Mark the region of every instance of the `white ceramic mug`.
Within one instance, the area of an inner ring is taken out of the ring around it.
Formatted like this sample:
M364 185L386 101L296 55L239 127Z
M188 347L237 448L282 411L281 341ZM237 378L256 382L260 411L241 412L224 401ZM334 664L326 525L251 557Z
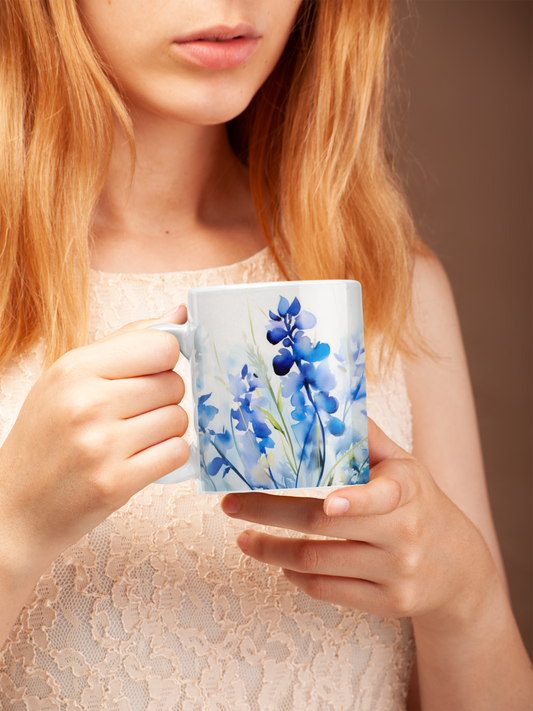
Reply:
M159 324L149 327L166 331L178 337L182 355L190 360L194 409L195 437L188 462L156 483L172 484L196 477L200 493L326 487L368 482L368 463L365 364L361 288L357 281L321 281L279 282L189 289L187 302L188 320L185 325Z

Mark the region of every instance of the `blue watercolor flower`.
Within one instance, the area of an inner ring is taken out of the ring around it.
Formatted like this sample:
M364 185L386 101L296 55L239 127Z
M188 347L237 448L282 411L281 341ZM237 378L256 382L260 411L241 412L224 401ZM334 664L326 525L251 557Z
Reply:
M211 393L200 395L201 389L198 384L198 421L202 470L206 473L206 483L219 475L223 479L231 472L230 480L226 487L235 488L234 477L238 477L250 489L259 489L361 483L368 480L368 452L364 438L360 438L358 412L362 413L366 394L362 334L352 334L331 360L332 350L328 343L318 341L312 331L317 325L317 318L313 313L303 310L298 298L290 300L280 295L277 309L268 311L269 320L266 329L266 341L276 350L269 358L274 374L279 377L278 389L272 381L268 366L252 332L253 345L246 345L247 363L241 367L242 361L226 362L226 374L216 378L226 386L229 397L229 414L224 427L218 408L210 403ZM355 411L352 405L361 400L361 407ZM219 485L214 481L212 485L218 491ZM233 370L235 363L240 370Z
M206 430L211 421L215 418L219 411L216 407L205 404L207 400L211 397L212 393L200 396L198 403L198 421L200 430Z
M276 444L271 437L272 430L266 422L262 409L268 406L267 399L254 394L260 388L265 388L264 384L258 376L250 371L247 365L243 366L239 377L228 374L229 388L236 406L231 411L231 416L235 421L235 429L247 434L242 443L242 451L246 453L244 459L249 471L257 466L260 455L266 454L266 450L274 448Z
M315 457L319 472L317 484L319 485L324 472L326 453L326 428L333 437L340 437L345 431L344 422L333 414L339 409L339 401L329 393L336 387L336 378L329 368L327 360L331 352L329 344L318 341L315 344L305 332L317 325L317 317L310 312L302 310L299 300L295 297L291 303L281 295L276 313L269 312L271 326L267 331L267 340L273 345L283 344L271 362L275 373L282 378L282 394L284 398L289 398L293 409L290 415L297 424L293 425L293 430L298 438L301 449L297 478L304 461ZM318 443L311 435L317 425L319 430Z
M330 348L328 344L320 343L313 345L310 338L303 331L314 327L318 321L311 312L302 311L299 300L295 297L291 303L281 295L276 314L269 312L271 328L267 332L267 339L273 346L283 342L284 348L280 349L278 354L273 360L274 372L280 376L286 375L298 361L317 362L324 360L330 355Z

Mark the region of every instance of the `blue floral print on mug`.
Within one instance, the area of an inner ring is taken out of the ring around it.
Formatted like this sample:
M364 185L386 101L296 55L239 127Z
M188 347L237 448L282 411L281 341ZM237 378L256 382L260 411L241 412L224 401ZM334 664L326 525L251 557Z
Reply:
M320 340L321 325L317 316L298 298L279 293L268 312L247 298L248 328L241 332L242 342L223 355L217 347L216 338L197 325L195 336L195 359L198 443L202 487L204 491L237 491L336 486L368 483L368 452L366 428L366 398L365 357L362 323L334 343ZM262 320L264 331L258 332L258 326Z

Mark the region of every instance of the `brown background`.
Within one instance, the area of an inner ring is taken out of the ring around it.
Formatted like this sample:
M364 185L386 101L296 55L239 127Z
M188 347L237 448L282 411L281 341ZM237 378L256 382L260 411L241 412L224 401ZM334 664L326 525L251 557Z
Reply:
M403 93L400 135L405 152L402 168L420 234L442 260L454 287L475 393L492 508L506 566L514 610L528 650L532 652L532 427L532 238L532 4L526 0L396 0L400 50L398 62Z

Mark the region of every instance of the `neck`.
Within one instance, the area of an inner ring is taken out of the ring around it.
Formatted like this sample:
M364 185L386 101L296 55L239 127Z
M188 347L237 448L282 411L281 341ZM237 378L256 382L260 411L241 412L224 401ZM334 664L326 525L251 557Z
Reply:
M228 141L225 125L202 126L182 123L163 117L151 116L149 122L134 115L133 120L136 154L136 161L132 175L130 150L121 126L115 125L115 139L107 178L97 206L92 226L91 265L95 268L113 271L168 271L170 262L177 269L213 267L206 254L212 254L212 261L223 264L248 257L264 245L260 237L249 191L247 171L234 155Z

